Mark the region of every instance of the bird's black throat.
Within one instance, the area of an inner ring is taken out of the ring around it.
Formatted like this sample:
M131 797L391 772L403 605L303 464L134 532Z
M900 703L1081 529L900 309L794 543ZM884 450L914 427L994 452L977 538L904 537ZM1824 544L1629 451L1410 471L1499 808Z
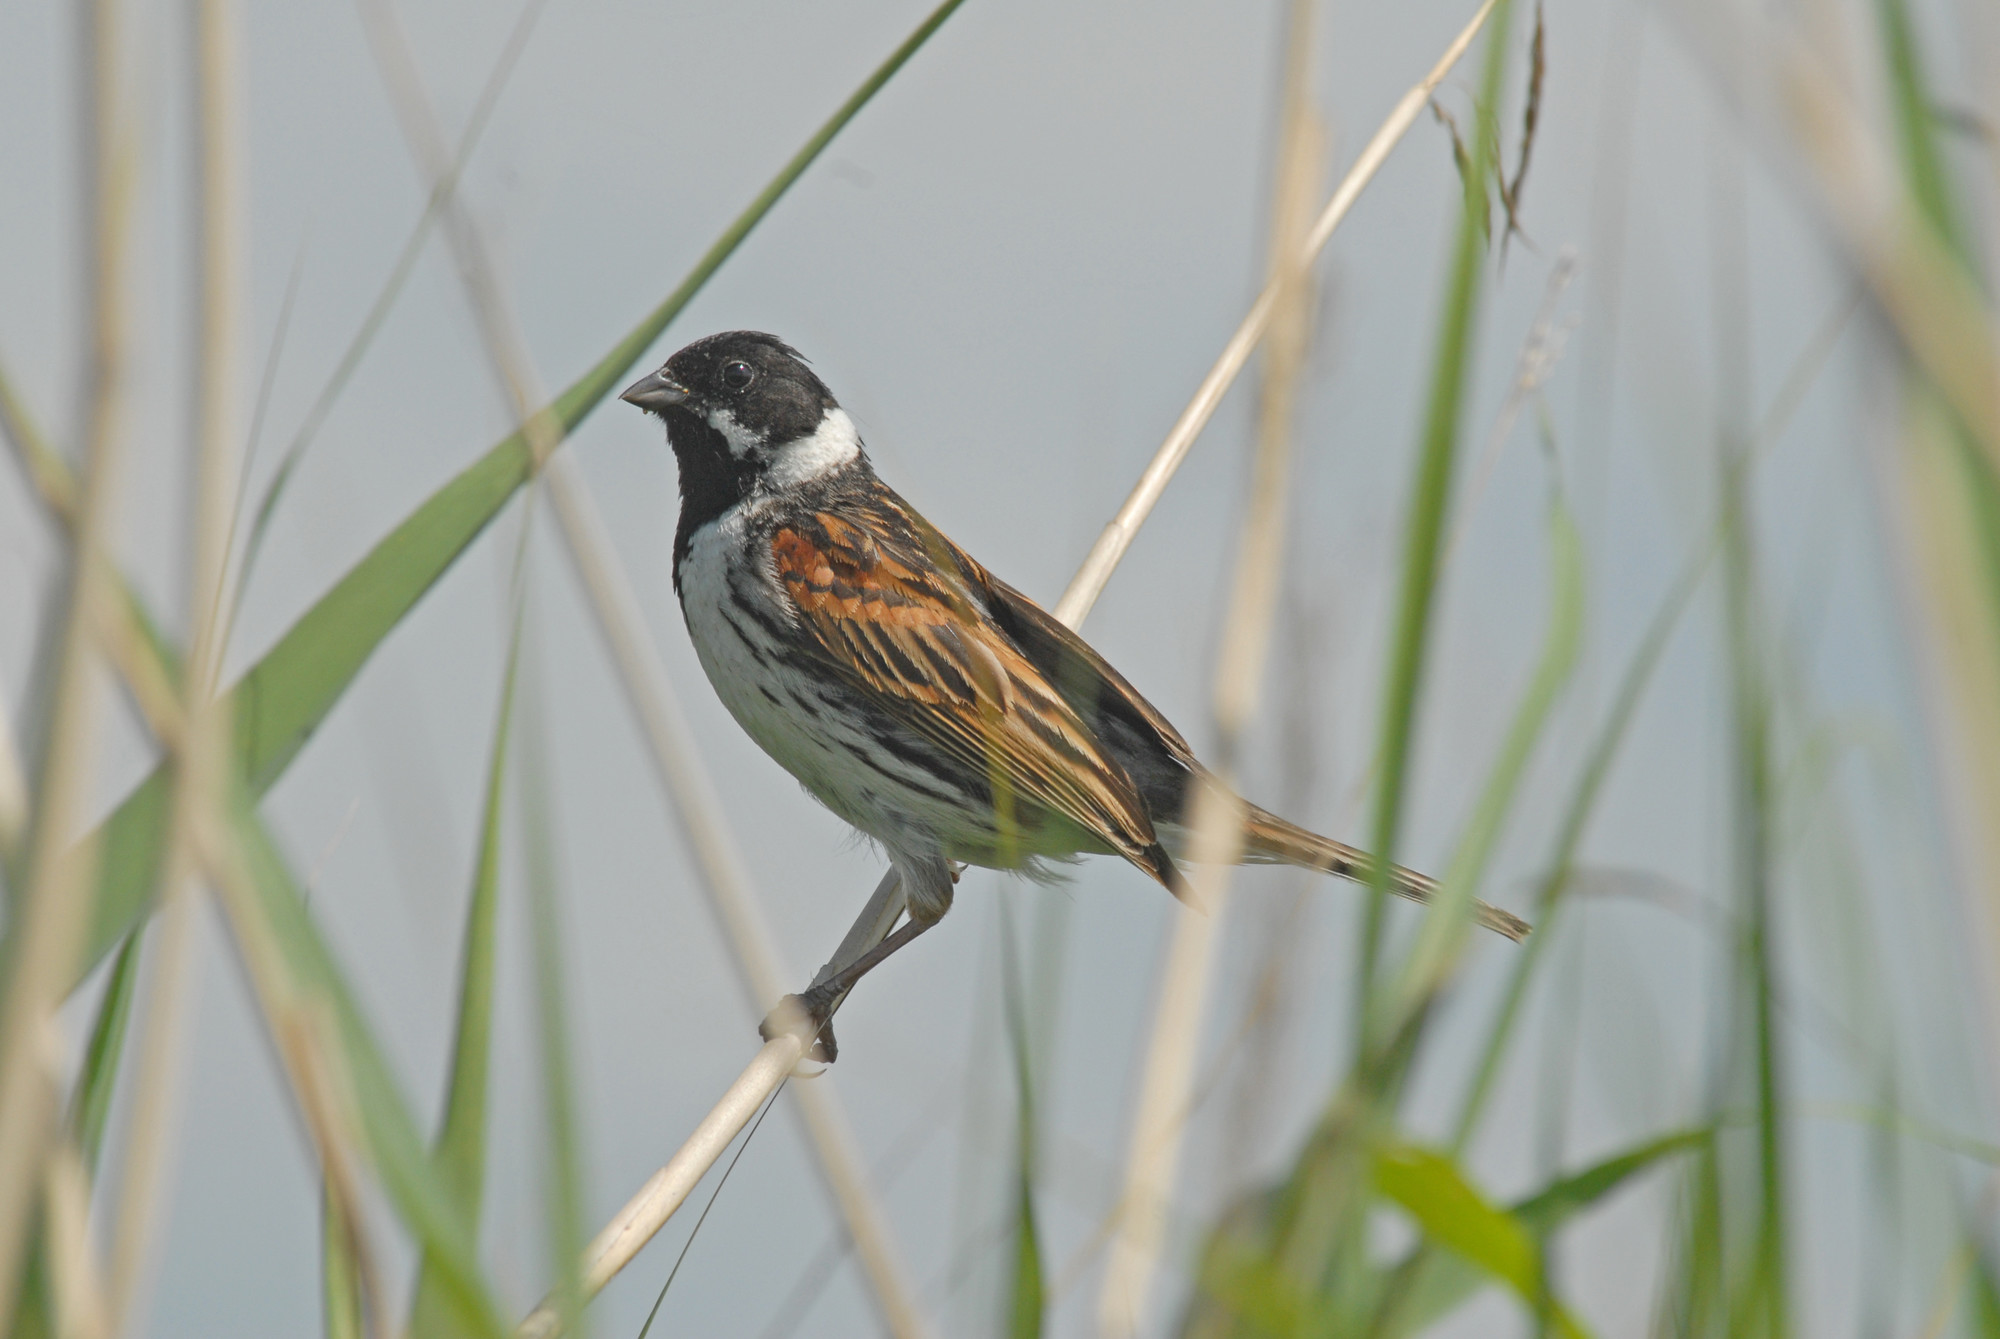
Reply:
M673 551L673 582L678 593L680 582L680 566L688 554L693 535L746 497L763 467L755 460L734 455L723 435L690 411L669 410L666 415L669 443L676 458L682 506Z

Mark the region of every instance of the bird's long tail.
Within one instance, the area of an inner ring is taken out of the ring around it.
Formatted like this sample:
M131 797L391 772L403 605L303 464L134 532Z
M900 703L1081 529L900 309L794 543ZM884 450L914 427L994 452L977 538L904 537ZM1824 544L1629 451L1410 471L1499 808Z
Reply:
M1359 849L1309 831L1252 805L1248 807L1245 829L1245 863L1278 863L1330 873L1365 884L1372 878L1375 864L1373 857ZM1522 918L1478 900L1473 909L1478 923L1517 942L1525 939L1532 927ZM1438 887L1432 878L1400 866L1391 866L1389 888L1400 896L1419 903L1430 903Z

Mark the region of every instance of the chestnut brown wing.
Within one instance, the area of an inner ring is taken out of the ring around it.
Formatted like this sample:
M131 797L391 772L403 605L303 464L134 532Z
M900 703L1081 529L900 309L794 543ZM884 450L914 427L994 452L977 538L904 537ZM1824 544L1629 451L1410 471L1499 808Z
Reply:
M1045 681L1059 692L1107 753L1132 778L1155 824L1181 820L1189 781L1207 774L1175 726L1081 637L1024 594L986 571L961 552L957 556L980 586L990 616L1005 636L1036 666Z
M1160 846L1143 800L1123 768L1105 752L1067 700L985 613L980 569L898 499L881 496L812 513L776 531L770 544L775 570L823 662L852 688L877 698L884 710L1020 806L1039 806L1078 825L1173 889L1179 881Z

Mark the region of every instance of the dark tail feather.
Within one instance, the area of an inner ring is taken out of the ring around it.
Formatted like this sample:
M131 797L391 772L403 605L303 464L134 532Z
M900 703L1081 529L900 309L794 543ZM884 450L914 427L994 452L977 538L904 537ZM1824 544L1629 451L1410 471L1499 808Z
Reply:
M1177 899L1194 910L1207 910L1195 897L1191 888L1164 846L1156 842L1143 850L1141 861L1135 861L1162 884Z
M1308 831L1254 806L1249 805L1245 833L1245 861L1253 863L1280 863L1329 873L1364 883L1370 880L1375 863L1372 857L1359 849ZM1482 901L1475 901L1474 910L1478 923L1517 942L1525 939L1532 927L1525 920ZM1392 866L1389 888L1398 895L1419 903L1429 903L1436 893L1436 883L1427 876L1399 866Z

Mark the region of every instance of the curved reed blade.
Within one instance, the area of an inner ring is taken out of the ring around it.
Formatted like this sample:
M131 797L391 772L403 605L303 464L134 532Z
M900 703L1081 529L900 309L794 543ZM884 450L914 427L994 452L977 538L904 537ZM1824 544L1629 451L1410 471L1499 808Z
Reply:
M1643 1174L1684 1154L1706 1146L1716 1133L1713 1125L1662 1135L1573 1173L1557 1178L1536 1193L1512 1204L1506 1211L1536 1237L1544 1239ZM1492 1277L1456 1253L1419 1248L1389 1270L1392 1285L1400 1288L1393 1324L1383 1326L1387 1334L1420 1334L1439 1322L1492 1283Z
M471 1333L495 1339L511 1332L478 1266L472 1228L423 1142L401 1087L335 958L306 909L298 883L255 812L253 798L239 787L231 805L230 834L239 852L244 888L231 889L223 878L225 900L232 901L232 923L253 923L259 952L268 951L290 997L287 1015L310 1024L323 1019L338 1064L321 1077L335 1088L330 1109L353 1117L358 1141L389 1200L436 1271L460 1323Z
M460 984L443 1123L431 1152L432 1162L463 1218L476 1232L482 1207L486 1157L487 1111L496 967L498 886L501 843L501 818L521 641L521 613L517 604L486 779L475 866L460 952ZM444 1338L462 1334L449 1307L445 1284L428 1253L422 1262L410 1314L410 1333Z
M1443 542L1465 395L1470 378L1485 262L1484 185L1490 175L1494 145L1486 134L1476 134L1465 202L1451 252L1450 276L1440 320L1409 511L1381 720L1380 773L1372 848L1379 862L1371 880L1357 976L1357 1057L1370 1057L1384 1039L1376 996L1376 977L1384 933L1390 869L1396 855L1435 593L1441 577ZM1500 102L1512 13L1511 0L1500 0L1488 25L1480 97L1481 115L1489 117Z
M526 431L510 434L430 496L309 609L230 692L239 764L253 795L261 795L282 774L376 649L539 468ZM556 442L574 430L627 376L634 365L830 142L964 1L946 0L849 97L735 219L670 294L594 365L537 416L536 427L553 422ZM126 798L95 836L101 841L94 916L76 974L79 979L147 909L165 831L171 783L158 770Z
M1409 1145L1386 1144L1373 1151L1372 1172L1376 1191L1405 1210L1429 1238L1446 1246L1487 1275L1513 1289L1535 1314L1546 1316L1553 1331L1567 1339L1582 1339L1587 1332L1549 1293L1539 1245L1519 1217L1491 1204L1447 1156Z

